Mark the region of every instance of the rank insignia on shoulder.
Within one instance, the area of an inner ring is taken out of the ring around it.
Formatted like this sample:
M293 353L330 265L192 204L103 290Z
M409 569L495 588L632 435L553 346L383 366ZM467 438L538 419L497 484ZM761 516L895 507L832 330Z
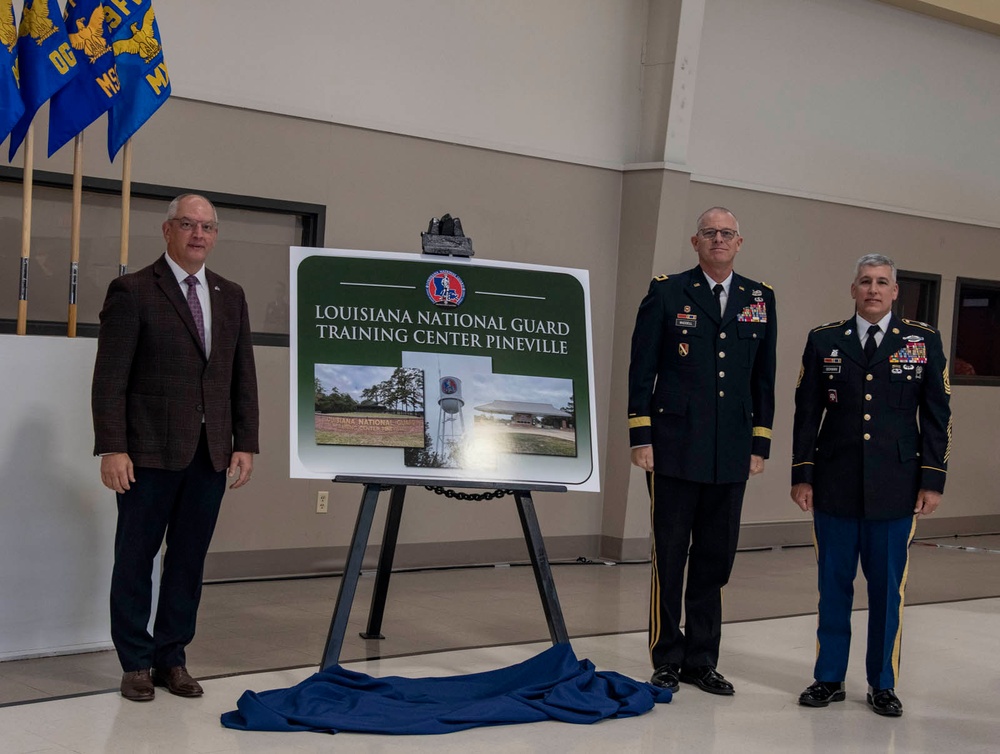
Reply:
M848 320L842 320L840 321L830 322L819 326L813 329L812 332L818 332L830 328L834 327L838 327L844 324ZM846 334L850 334L849 332Z
M771 290L773 290L773 287L769 284L763 281L761 281L761 285Z
M667 275L658 275L653 278L656 281L661 282L666 280L670 277Z
M929 331L933 332L934 328L930 325L926 323L914 320L906 319L905 318L902 320L905 324L913 326L920 327Z

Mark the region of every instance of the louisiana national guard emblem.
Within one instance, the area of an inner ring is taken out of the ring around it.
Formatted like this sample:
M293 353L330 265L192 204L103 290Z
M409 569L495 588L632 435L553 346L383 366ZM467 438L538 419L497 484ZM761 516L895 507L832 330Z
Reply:
M77 32L70 31L68 35L72 46L78 50L83 50L88 57L91 64L95 63L100 57L107 53L112 52L112 48L108 45L104 37L104 22L103 7L98 4L85 26L82 19L76 19Z
M689 352L689 345L686 343L679 343L678 348L678 352L681 357L686 357Z
M461 278L449 270L438 270L430 275L426 282L425 288L429 300L438 307L453 308L459 306L463 301L466 294L465 285Z
M141 56L146 63L151 62L160 51L161 47L154 33L153 25L155 18L153 9L151 6L143 18L141 29L137 23L132 23L130 27L132 34L131 38L114 41L113 47L115 55L128 54L135 54Z

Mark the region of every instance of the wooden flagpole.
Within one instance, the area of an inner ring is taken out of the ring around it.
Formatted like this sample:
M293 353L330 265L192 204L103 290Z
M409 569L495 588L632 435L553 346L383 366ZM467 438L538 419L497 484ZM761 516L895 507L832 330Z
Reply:
M17 335L25 335L27 318L27 289L28 267L30 252L33 177L33 123L28 128L23 145L24 153L22 223L22 242L21 246L18 315L16 329Z
M83 131L76 135L74 142L74 165L70 245L70 269L67 337L76 338L77 330L77 298L80 249L80 235L82 196L83 148Z
M119 276L126 274L127 270L129 233L130 205L130 191L132 151L130 138L124 145L122 176L122 206L121 229L121 238L119 268Z

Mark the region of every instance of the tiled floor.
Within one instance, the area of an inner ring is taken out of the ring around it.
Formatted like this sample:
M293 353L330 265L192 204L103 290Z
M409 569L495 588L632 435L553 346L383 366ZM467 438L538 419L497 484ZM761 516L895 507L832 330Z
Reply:
M846 703L823 710L800 709L794 699L810 680L814 648L815 566L810 548L740 553L726 599L721 670L738 685L737 697L721 700L685 686L673 701L642 717L582 728L552 723L486 729L426 738L342 735L240 733L220 728L217 716L232 708L243 690L289 686L312 672L321 655L339 580L329 579L209 585L205 589L197 639L189 649L189 666L196 677L209 678L203 700L183 700L162 693L149 705L128 704L115 692L120 674L113 652L0 663L0 733L0 752L88 752L481 751L933 751L994 751L1000 729L1000 536L916 543L912 551L902 677L898 690L907 710L902 720L878 719L864 705L864 612L855 613L856 632ZM530 568L512 567L394 574L380 643L361 640L373 578L363 577L342 658L351 668L375 675L436 675L484 670L517 662L544 649L547 632ZM643 630L648 601L648 565L556 565L555 578L575 651L602 667L644 679L649 673ZM858 607L863 607L863 584L859 584Z

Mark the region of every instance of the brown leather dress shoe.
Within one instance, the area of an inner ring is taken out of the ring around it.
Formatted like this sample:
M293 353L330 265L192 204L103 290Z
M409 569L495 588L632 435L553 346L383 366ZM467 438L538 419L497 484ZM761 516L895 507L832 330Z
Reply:
M184 666L177 666L163 670L153 668L152 674L153 683L157 686L166 687L171 694L183 697L199 697L203 695L203 689L198 682L193 679Z
M120 688L120 692L123 697L131 701L149 701L154 699L155 695L155 691L153 683L151 679L150 670L144 668L143 670L131 671L123 673Z

